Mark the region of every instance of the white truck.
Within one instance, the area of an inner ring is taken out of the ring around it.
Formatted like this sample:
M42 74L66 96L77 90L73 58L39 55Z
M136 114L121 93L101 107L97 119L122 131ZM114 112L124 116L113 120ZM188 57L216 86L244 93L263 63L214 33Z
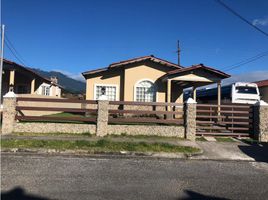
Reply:
M259 90L257 84L253 83L245 82L235 82L235 83L227 85L221 87L221 97L222 103L228 103L249 104L254 104L258 101L260 101L260 95ZM203 103L213 103L217 102L217 88L215 87L213 88L206 88L197 90L197 101Z

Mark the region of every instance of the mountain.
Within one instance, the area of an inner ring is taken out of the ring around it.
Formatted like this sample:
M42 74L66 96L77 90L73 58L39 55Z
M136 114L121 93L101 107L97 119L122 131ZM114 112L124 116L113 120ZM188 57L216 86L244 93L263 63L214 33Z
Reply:
M49 78L52 76L56 76L58 79L58 84L62 86L63 86L64 89L72 93L78 94L82 94L85 93L86 87L86 83L75 79L71 78L68 76L60 72L54 71L44 71L40 69L32 68L30 69L34 70L37 73L44 77Z

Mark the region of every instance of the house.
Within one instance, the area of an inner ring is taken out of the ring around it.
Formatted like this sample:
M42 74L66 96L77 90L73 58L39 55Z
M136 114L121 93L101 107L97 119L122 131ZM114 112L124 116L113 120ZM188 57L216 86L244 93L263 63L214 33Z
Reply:
M193 98L196 99L196 88L202 86L214 83L218 83L218 93L220 97L220 88L222 79L230 77L230 75L202 64L194 65L190 67L184 67L150 55L151 56L145 56L123 61L110 64L108 67L99 69L92 70L82 73L86 80L86 100L97 100L104 92L109 100L124 101L155 102L174 102L183 103L183 89L186 88L193 87Z
M58 83L57 77L51 77L51 79L46 78L37 73L31 69L18 64L12 61L11 61L4 59L3 64L2 88L2 95L4 95L9 91L13 91L20 96L40 96L61 97L61 92L62 88Z
M266 80L264 80L255 82L258 86L261 98L261 100L266 101L264 102L268 102L268 79Z

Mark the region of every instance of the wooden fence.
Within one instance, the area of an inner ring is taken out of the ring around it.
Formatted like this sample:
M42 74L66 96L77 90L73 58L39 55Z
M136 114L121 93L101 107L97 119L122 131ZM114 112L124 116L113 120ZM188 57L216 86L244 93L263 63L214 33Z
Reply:
M184 119L183 120L184 115L183 110L183 104L173 103L169 103L147 102L143 102L121 101L110 101L109 103L112 109L109 109L109 118L108 123L143 123L166 124L172 124L183 125Z
M253 114L253 110L252 106L248 105L240 105L236 104L226 105L221 105L219 108L218 105L201 104L197 104L197 108L196 121L197 127L196 134L199 135L227 136L232 136L247 137L251 136L252 132Z
M91 122L96 123L97 119L97 109L81 108L86 106L84 105L96 105L98 101L84 100L62 99L39 98L35 98L19 97L17 100L17 104L20 102L27 102L29 105L29 102L38 102L41 104L37 106L21 106L17 105L16 109L17 113L15 119L21 121L42 121L55 122L53 121L60 122ZM31 116L26 116L23 111L44 111L44 113L47 111L54 111L60 113L67 113L71 114L70 116L54 115ZM57 103L56 106L52 104L49 106L45 103ZM65 105L68 104L68 106Z
M21 121L32 121L59 122L75 122L92 123L96 123L98 110L97 106L98 102L94 100L83 100L61 99L38 98L19 97L17 100L17 104L16 109L17 113L15 119ZM123 101L110 101L108 111L109 114L108 123L115 124L171 124L182 125L184 120L183 119L183 104L173 103L155 103ZM34 115L26 115L24 111L43 111L44 113L48 111L58 112L58 114L50 115L32 116ZM39 102L41 105L35 106L28 105L31 102ZM22 102L26 102L27 106L21 106ZM67 113L72 115L66 116L60 113L62 113ZM53 106L53 103L58 104Z

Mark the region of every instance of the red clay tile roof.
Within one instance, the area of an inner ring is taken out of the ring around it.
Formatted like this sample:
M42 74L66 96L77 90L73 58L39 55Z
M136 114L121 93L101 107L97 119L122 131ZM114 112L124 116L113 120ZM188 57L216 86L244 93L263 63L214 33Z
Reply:
M223 72L219 70L209 67L205 66L202 64L197 64L199 65L194 65L190 67L186 67L181 69L177 69L172 71L167 72L167 75L175 74L180 73L187 71L195 70L201 68L212 72L224 77L225 78L229 78L230 76L230 75Z
M183 68L183 67L171 62L167 61L163 59L157 58L152 55L148 56L139 57L131 59L118 62L113 63L108 66L107 68L103 68L87 71L82 73L83 76L91 74L94 74L100 72L105 71L112 68L122 67L126 65L143 61L149 60L154 62L157 63L161 64L165 66L170 67L173 69L179 69Z
M93 74L100 72L103 72L108 70L107 66L106 68L101 68L88 71L82 73L83 76Z
M261 87L268 86L268 78L267 80L263 80L255 82L258 86L259 87Z
M163 65L167 65L166 66L180 69L183 68L183 67L171 62L167 61L166 60L155 57L152 55L148 56L139 57L131 59L118 62L113 63L109 65L109 68L118 67L123 66L121 65L126 65L142 61L149 60L153 61L154 62L159 63Z

